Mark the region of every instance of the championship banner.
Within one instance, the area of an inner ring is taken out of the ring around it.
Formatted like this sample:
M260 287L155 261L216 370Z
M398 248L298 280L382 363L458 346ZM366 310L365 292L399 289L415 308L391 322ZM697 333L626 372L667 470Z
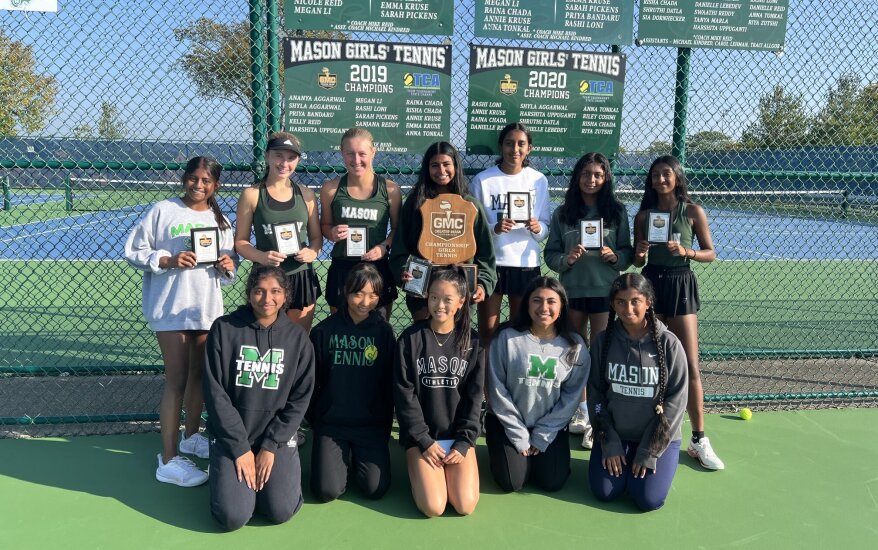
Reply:
M638 45L721 48L778 51L783 51L789 6L789 0L749 0L714 2L690 0L641 0L637 41Z
M497 141L500 130L508 123L521 122L531 130L534 145L533 154L541 156L579 156L587 152L600 152L608 156L616 153L619 145L626 58L623 54L484 46L471 46L470 63L467 144L467 153L491 155L499 153Z
M284 20L287 29L306 30L328 30L352 32L369 32L453 36L454 1L447 0L284 0Z
M602 44L627 45L632 42L634 5L633 0L475 0L475 37L530 40L545 40Z
M285 97L284 128L298 136L308 151L337 151L342 133L353 126L364 127L373 133L376 147L382 152L403 153L421 153L433 142L447 139L450 134L451 93L450 89L451 45L434 45L297 38L287 38L284 43L284 93Z

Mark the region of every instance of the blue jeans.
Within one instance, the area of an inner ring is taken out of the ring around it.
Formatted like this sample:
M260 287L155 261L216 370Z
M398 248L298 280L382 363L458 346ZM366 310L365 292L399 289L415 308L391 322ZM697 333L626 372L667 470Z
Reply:
M589 459L589 480L592 491L598 500L609 501L616 499L627 491L638 507L645 512L659 509L664 503L671 486L679 460L680 440L670 442L667 449L657 461L655 472L649 471L644 478L634 477L630 471L638 448L638 443L623 441L623 446L627 463L623 468L622 474L618 477L611 476L602 466L603 455L600 442L596 439Z

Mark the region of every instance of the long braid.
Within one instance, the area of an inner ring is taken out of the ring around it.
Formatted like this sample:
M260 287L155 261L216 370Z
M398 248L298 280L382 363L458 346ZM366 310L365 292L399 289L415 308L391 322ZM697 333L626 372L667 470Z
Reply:
M604 332L601 349L601 355L599 363L593 368L599 368L601 378L605 377L609 347L610 347L615 326L615 311L611 308L609 312L607 328ZM604 442L606 434L602 427L602 420L604 415L609 412L605 410L597 411L594 418L590 418L594 431L602 442Z
M656 413L659 417L659 421L650 439L649 448L650 453L656 455L665 449L670 439L670 425L664 412L665 397L669 373L666 364L666 359L663 346L660 343L656 317L652 306L647 311L647 316L649 328L656 348L659 366L659 387L658 396L659 400L655 409Z

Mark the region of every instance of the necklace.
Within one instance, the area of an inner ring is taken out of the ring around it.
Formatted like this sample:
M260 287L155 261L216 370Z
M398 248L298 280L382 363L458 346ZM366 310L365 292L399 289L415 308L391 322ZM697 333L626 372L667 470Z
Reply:
M439 347L443 347L449 340L453 335L454 331L452 328L452 331L447 334L444 340L445 341L440 342L437 335L435 331L430 327L431 332L433 335L436 342Z
M547 338L545 340L535 334L532 329L528 329L531 336L537 343L540 347L541 353L545 353L545 346L549 341L555 339L555 334L551 335Z

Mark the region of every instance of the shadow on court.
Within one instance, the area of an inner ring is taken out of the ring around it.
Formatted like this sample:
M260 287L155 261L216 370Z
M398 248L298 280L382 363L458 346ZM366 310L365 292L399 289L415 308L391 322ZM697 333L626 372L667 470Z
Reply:
M163 523L196 532L220 532L209 513L207 485L186 489L158 482L154 477L158 439L158 434L152 436L80 437L69 439L22 439L3 442L3 459L0 463L0 474L32 483L114 499L126 506ZM206 461L198 460L199 466L206 468Z

